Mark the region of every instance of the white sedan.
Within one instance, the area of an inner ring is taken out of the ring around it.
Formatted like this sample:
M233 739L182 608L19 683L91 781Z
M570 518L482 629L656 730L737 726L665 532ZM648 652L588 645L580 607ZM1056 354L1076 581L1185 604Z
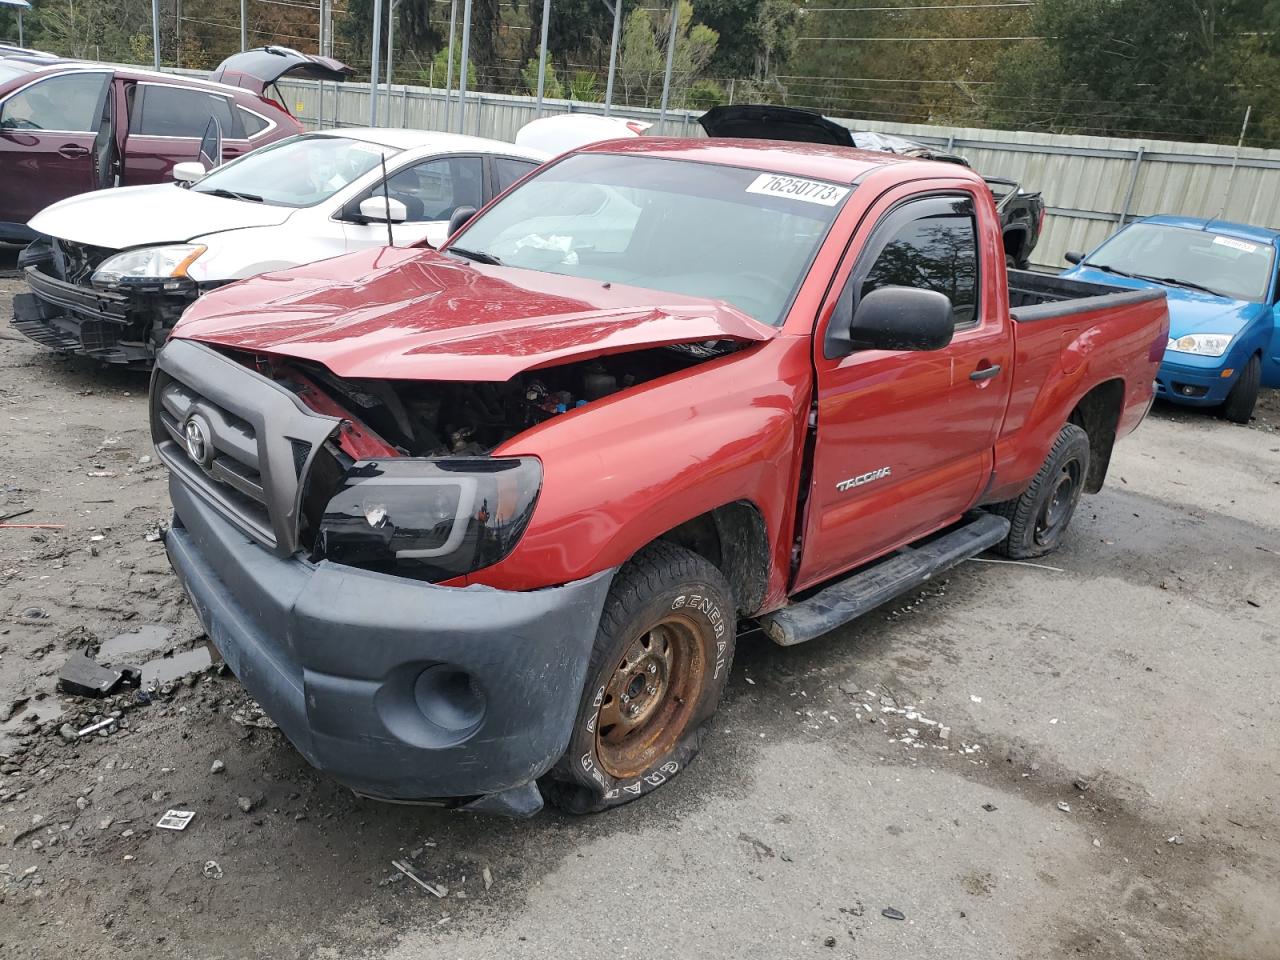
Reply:
M15 326L27 336L56 349L90 355L106 362L146 367L183 308L204 291L227 282L389 243L402 246L424 241L436 246L446 238L452 216L464 208L478 208L546 160L546 152L499 141L428 131L373 128L341 129L301 135L263 147L207 173L186 163L174 169L178 182L87 193L55 203L34 216L29 225L41 236L19 258L31 292L15 297Z

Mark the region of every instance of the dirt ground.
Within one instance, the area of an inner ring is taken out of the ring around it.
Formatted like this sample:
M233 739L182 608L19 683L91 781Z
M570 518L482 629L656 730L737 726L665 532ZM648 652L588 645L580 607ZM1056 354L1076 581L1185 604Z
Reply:
M822 640L789 650L744 637L719 723L702 757L671 786L611 814L577 820L549 812L521 823L363 801L312 772L275 729L263 726L234 680L209 663L199 628L152 533L168 514L163 468L151 459L143 377L61 359L30 344L0 325L0 515L30 510L10 523L59 524L59 529L0 529L0 945L6 958L462 958L647 956L765 958L1169 958L1276 960L1280 949L1280 400L1271 391L1250 428L1163 407L1117 449L1107 490L1083 503L1065 549L1032 567L972 561L924 591ZM124 662L147 662L145 688L104 703L56 695L54 677L70 655L102 646ZM438 899L391 868L402 857L447 895ZM185 832L154 827L170 807L196 812ZM112 731L77 738L76 730L120 710ZM7 318L16 280L0 280L0 318Z

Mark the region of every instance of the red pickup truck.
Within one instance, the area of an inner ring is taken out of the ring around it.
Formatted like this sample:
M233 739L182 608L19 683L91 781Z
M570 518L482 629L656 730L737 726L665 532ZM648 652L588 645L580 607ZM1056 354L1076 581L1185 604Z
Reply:
M953 165L813 144L637 138L574 151L529 176L460 228L441 250L380 248L246 281L215 291L191 306L158 359L151 390L152 436L170 472L175 517L165 545L202 621L229 665L307 759L364 795L520 815L552 802L575 813L599 810L644 795L683 771L702 743L730 671L739 620L754 619L781 645L814 638L986 548L1031 558L1058 546L1081 493L1102 487L1113 443L1143 420L1168 335L1165 295L1014 273L1007 276L995 201L979 176Z

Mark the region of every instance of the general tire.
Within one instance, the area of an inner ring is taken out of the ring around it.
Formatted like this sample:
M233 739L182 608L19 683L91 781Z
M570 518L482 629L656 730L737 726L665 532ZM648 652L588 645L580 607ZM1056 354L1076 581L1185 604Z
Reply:
M1222 416L1233 423L1248 424L1253 414L1261 384L1261 362L1256 354L1249 359L1229 394L1221 409Z
M1061 430L1042 467L1027 489L1018 498L988 507L991 512L1009 519L1011 526L1007 538L994 549L1012 559L1027 559L1045 555L1057 549L1068 526L1082 492L1089 468L1091 448L1088 435L1084 429L1075 424L1067 424Z
M589 665L586 684L567 751L541 783L545 798L556 806L575 815L596 812L638 799L679 775L698 752L727 681L735 648L736 612L730 588L719 570L701 556L674 544L659 542L647 546L619 571L607 596Z

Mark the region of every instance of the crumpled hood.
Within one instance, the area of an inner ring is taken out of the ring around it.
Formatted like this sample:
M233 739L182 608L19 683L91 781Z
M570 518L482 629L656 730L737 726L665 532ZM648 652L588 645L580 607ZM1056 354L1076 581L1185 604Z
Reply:
M1136 278L1125 277L1086 267L1080 267L1064 272L1063 276L1078 280L1134 289L1162 289L1166 291L1170 320L1170 338L1174 339L1194 333L1214 333L1235 335L1268 310L1265 304L1217 296L1177 286L1160 284Z
M29 226L39 233L78 243L111 249L126 249L138 246L189 241L211 233L242 228L278 225L285 222L293 212L293 208L231 199L195 192L172 183L92 191L60 201L44 209L29 221Z
M719 340L764 341L778 332L726 304L681 295L507 267L493 267L461 262L429 250L379 248L257 277L211 292L188 309L173 335L221 346L315 361L342 377L474 381L504 381L525 370L648 347Z

